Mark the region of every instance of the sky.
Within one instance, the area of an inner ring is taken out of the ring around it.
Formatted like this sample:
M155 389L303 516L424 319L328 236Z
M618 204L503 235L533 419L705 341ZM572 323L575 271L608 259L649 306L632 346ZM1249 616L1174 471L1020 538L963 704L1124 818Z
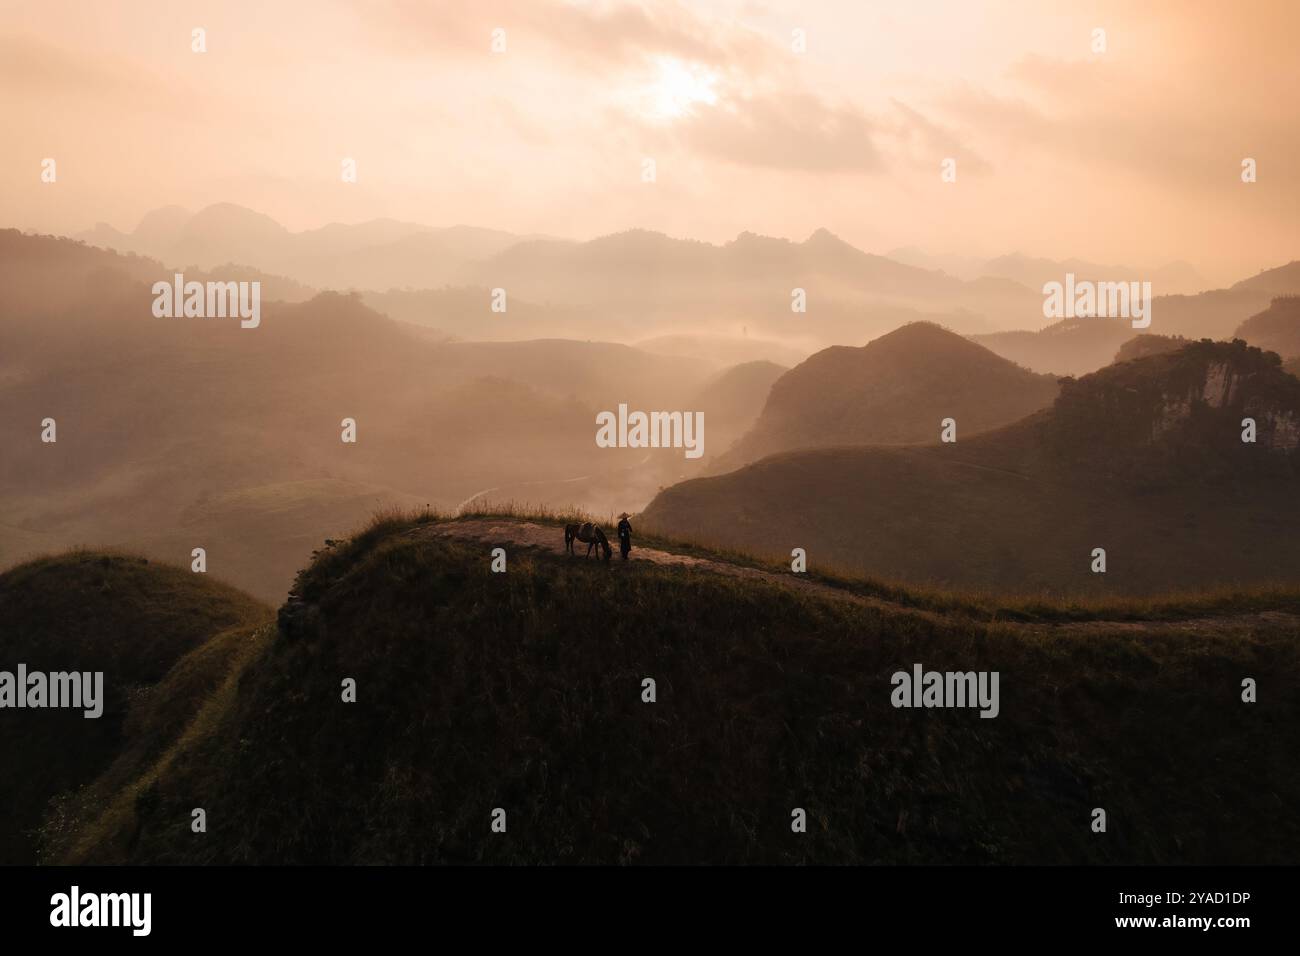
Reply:
M1230 281L1297 258L1296 223L1300 205L1300 58L1295 51L1300 5L1292 0L1090 0L950 0L563 2L552 0L187 1L181 0L0 0L0 226L71 235L103 221L129 232L151 208L232 202L262 211L294 230L388 216L438 226L464 224L582 239L638 227L718 243L749 231L801 240L822 226L871 253L912 245L939 254L984 257L1012 253L1150 267L1186 259L1212 279ZM57 181L42 182L42 161L56 160ZM1246 158L1256 162L1257 182L1240 180ZM343 182L343 160L356 163L356 182ZM955 182L941 177L944 160L955 159ZM206 52L194 51L194 29L203 29Z

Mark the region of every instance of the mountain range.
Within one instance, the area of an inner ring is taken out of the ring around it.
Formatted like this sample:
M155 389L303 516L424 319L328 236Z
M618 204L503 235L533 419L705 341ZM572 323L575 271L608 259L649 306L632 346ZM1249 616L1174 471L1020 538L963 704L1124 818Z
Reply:
M193 266L209 270L227 263L251 264L317 288L382 290L401 286L438 287L452 280L462 266L493 255L526 238L502 231L463 226L436 228L390 219L377 219L353 225L335 224L295 233L264 214L230 203L217 203L193 213L174 205L148 212L133 232L125 233L103 222L73 237L94 245L151 257L178 268Z
M266 300L258 329L242 329L237 321L154 317L151 282L171 275L158 261L107 252L69 240L0 231L0 428L0 567L30 555L88 542L112 542L178 561L198 546L207 549L214 574L268 600L278 599L313 546L384 508L428 504L449 509L486 491L549 504L611 509L637 507L684 467L680 450L598 449L593 441L595 413L618 406L688 408L706 386L712 423L705 456L735 438L757 414L774 365L739 371L734 384L714 362L658 354L615 343L546 339L505 342L439 342L367 308L358 296L323 292L305 301ZM344 418L357 423L356 444L342 443ZM643 491L629 491L625 472L634 462ZM56 442L40 440L45 419L56 422Z
M222 575L262 598L278 598L311 545L383 508L511 501L612 513L641 508L668 529L716 529L720 540L789 551L766 522L770 508L786 523L806 508L811 537L835 564L947 586L1099 589L1100 581L1074 576L1016 537L1035 525L998 510L1017 503L1009 477L1038 483L1026 498L1075 517L1037 525L1052 532L1133 505L1134 483L1111 504L1092 501L1098 490L1052 466L1049 479L1022 464L1025 455L1046 456L1047 432L1023 432L1023 422L1060 411L1065 392L1042 367L1064 367L1089 389L1121 368L1161 369L1159 354L1183 353L1206 328L1291 352L1296 264L1262 272L1227 289L1155 300L1155 322L1142 348L1127 323L1080 319L1036 331L964 338L923 317L914 302L940 303L976 323L967 296L1024 294L1005 278L965 282L860 252L823 230L800 244L747 234L721 247L637 231L583 243L493 234L464 242L459 274L482 282L493 269L510 283L510 309L497 314L487 284L349 294L329 293L254 265L185 272L190 279L241 277L264 283L264 326L252 333L233 323L153 318L149 287L175 267L158 259L9 230L0 233L0 424L9 454L0 466L0 564L79 542L112 541L170 559L203 545L221 556ZM439 234L388 221L295 234L238 207L215 207L195 216L174 209L146 218L138 237L183 250L209 249L213 262L285 243L321 256ZM594 415L620 406L704 411L709 422L704 459L690 462L673 449L598 449L592 441ZM789 508L772 498L823 482L875 489L876 502L935 492L899 514L823 514L834 493ZM918 533L948 543L932 501L950 494L974 537L982 520L1001 529L975 547L973 562L930 554ZM905 516L910 528L890 531L881 557L862 553L858 539ZM1178 557L1167 573L1131 575L1111 590L1173 586ZM1266 573L1260 558L1232 562L1230 580L1255 580ZM702 489L735 487L735 495L700 512L693 502ZM790 313L790 279L809 283L808 313ZM933 446L942 419L956 420L957 445ZM1023 449L988 458L980 448L1008 448L998 434L1020 434ZM339 442L344 418L361 423L355 448ZM58 445L38 441L47 416L59 422ZM759 472L773 480L767 490L746 485ZM1210 508L1206 500L1186 498L1187 509ZM1140 529L1139 514L1115 525Z
M1300 381L1280 368L1277 356L1241 343L1199 342L1112 365L1083 378L1062 380L1060 394L1050 406L1008 426L967 438L958 430L956 443L825 448L776 454L727 474L688 481L662 491L639 518L645 527L780 558L803 547L810 567L819 562L913 585L1051 595L1136 594L1297 580L1300 560L1300 510L1294 496L1300 450ZM1254 442L1242 441L1247 417L1254 421ZM1105 571L1094 569L1097 548L1105 550Z
M896 250L896 257L867 254L822 228L800 243L747 232L720 246L637 229L580 242L464 226L436 228L390 219L292 232L266 215L225 202L192 213L174 206L150 212L130 234L102 223L77 237L98 246L144 255L174 268L213 270L253 269L297 283L299 300L317 289L361 290L368 305L402 321L435 328L445 337L481 340L562 337L630 342L703 336L744 346L743 339L770 343L769 350L751 356L785 364L832 344L860 344L912 321L931 321L970 336L1000 355L1041 373L1082 375L1103 365L1133 332L1125 323L1085 319L1044 325L1042 282L1073 272L1083 280L1150 280L1155 294L1153 333L1223 338L1275 296L1300 293L1300 264L1294 263L1242 280L1228 289L1204 290L1205 283L1183 262L1149 270L1069 259L1060 261L1009 255L983 261L979 268L952 275L915 250ZM510 303L505 313L490 313L485 306L494 289L505 289ZM804 312L791 308L801 288Z
M1194 294L1210 288L1211 284L1189 262L1177 261L1153 268L1103 264L1075 258L1056 260L1013 253L988 259L966 256L950 256L933 255L915 247L901 247L886 253L894 260L922 268L944 271L956 277L970 279L986 276L1008 279L1032 289L1039 289L1048 281L1062 281L1066 273L1073 273L1079 280L1098 281L1150 281L1159 294Z

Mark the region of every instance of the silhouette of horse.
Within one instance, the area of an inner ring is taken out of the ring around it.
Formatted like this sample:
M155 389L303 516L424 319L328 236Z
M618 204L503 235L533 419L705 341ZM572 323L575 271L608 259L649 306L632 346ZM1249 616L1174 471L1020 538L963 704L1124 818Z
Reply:
M587 557L589 558L593 547L598 547L603 553L603 558L607 563L611 557L612 549L602 530L597 526L589 522L585 522L581 524L569 524L565 526L565 548L570 554L575 553L573 543L575 539L580 542L588 543Z

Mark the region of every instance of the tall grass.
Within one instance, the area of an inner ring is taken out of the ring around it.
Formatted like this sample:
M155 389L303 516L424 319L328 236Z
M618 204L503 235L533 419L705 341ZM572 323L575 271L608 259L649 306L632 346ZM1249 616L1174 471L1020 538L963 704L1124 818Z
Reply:
M1044 593L1001 593L968 589L942 589L812 566L802 577L854 595L875 599L908 608L969 617L977 620L1028 623L1060 623L1102 621L1131 622L1168 622L1272 612L1300 614L1300 588L1286 583L1261 583L1247 587L1229 585L1193 592L1172 591L1144 596L1081 596ZM352 540L361 545L422 524L473 519L517 520L557 526L589 520L608 528L618 523L615 515L599 516L575 507L560 508L512 500L484 501L457 512L423 509L413 512L394 508L379 512ZM788 562L686 536L664 534L640 525L634 514L635 545L780 574L792 574Z

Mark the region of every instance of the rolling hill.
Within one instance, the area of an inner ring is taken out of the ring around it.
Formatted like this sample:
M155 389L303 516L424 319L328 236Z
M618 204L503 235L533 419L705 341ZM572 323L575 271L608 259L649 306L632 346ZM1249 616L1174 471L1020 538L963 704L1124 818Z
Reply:
M153 299L147 288L160 279L172 283L176 271L149 257L104 250L65 238L27 234L11 229L0 229L0 318L0 342L7 346L0 353L0 369L19 358L15 350L26 344L24 339L39 338L45 347L65 345L87 333L102 338L119 329L104 329L98 315L86 315L89 306L130 293L143 300L147 316ZM297 303L312 297L316 291L291 280L242 265L227 265L221 268L220 280L260 281L264 300ZM205 282L218 276L202 270L186 270L186 280Z
M1234 336L1262 349L1275 352L1285 360L1300 357L1300 295L1290 295L1273 298L1268 308L1246 320L1237 330Z
M1075 376L1090 373L1110 363L1118 350L1126 343L1141 336L1126 319L1075 318L1064 319L1034 331L1021 330L972 335L971 340L1007 360L1040 373Z
M563 555L560 527L548 520L489 517L448 522L427 515L389 518L320 552L300 577L275 633L264 627L227 679L195 686L169 745L155 761L89 788L93 796L52 815L42 833L45 858L60 862L204 864L907 863L1293 863L1300 852L1300 825L1278 809L1300 797L1294 753L1298 733L1295 593L1172 609L1006 609L896 592L876 597L871 583L803 576L660 541L639 541L633 562L606 564ZM998 671L1001 693L996 719L982 719L976 709L901 709L891 706L892 676L919 663L930 669ZM489 570L489 549L500 545L509 555L505 574ZM1241 703L1242 675L1258 679L1259 703ZM1110 815L1106 835L1089 828L1094 806ZM189 827L196 805L206 810L206 833ZM794 809L806 811L806 833L791 831ZM574 627L574 607L597 626ZM344 702L345 681L355 681L355 702ZM147 700L140 718L157 718Z
M1011 426L968 439L927 446L842 448L775 454L730 474L684 482L662 492L641 515L644 526L786 559L796 546L806 549L810 564L856 569L877 577L956 588L1051 594L1132 594L1300 579L1300 509L1295 494L1300 426L1300 382L1280 370L1275 356L1240 344L1204 342L1112 366L1076 381L1065 379L1055 405ZM1242 443L1242 420L1248 416L1257 420L1257 443ZM1107 551L1107 572L1091 572L1095 548Z
M789 371L786 367L767 361L752 361L733 366L706 383L689 402L689 407L703 411L716 447L724 447L757 419L765 404L773 384Z
M510 342L436 342L367 308L357 296L324 292L305 302L264 301L260 328L243 330L236 321L153 317L151 285L161 267L151 260L109 253L73 241L5 232L0 244L0 368L0 568L39 553L85 544L130 547L158 560L185 561L194 546L209 547L215 571L261 599L279 601L318 537L341 532L377 509L431 504L450 509L482 490L529 481L529 500L555 505L602 506L606 498L585 499L571 478L619 474L645 453L595 446L595 414L624 402L650 408L684 408L717 371L711 362L655 354L607 342L542 339ZM639 490L640 499L618 496L619 509L643 504L674 473ZM344 418L357 422L357 442L341 442ZM57 442L40 440L47 417L57 422Z
M1271 296L1290 296L1300 294L1300 259L1281 266L1264 270L1256 275L1240 281L1231 286L1232 290L1247 290Z
M103 671L103 716L87 720L80 710L6 710L0 724L0 753L4 754L5 772L0 791L0 864L36 863L36 842L31 836L54 798L68 808L77 802L77 791L99 778L112 782L143 771L191 718L257 627L270 619L271 609L206 575L122 554L85 551L40 559L0 573L0 668L12 672L20 662L31 672Z
M1032 373L953 333L929 323L911 323L860 348L834 347L817 353L776 380L755 426L715 465L714 471L731 469L770 454L798 449L853 444L895 444L921 442L937 437L942 419L956 416L963 434L971 435L1018 420L1050 403L1059 389L1054 378Z

